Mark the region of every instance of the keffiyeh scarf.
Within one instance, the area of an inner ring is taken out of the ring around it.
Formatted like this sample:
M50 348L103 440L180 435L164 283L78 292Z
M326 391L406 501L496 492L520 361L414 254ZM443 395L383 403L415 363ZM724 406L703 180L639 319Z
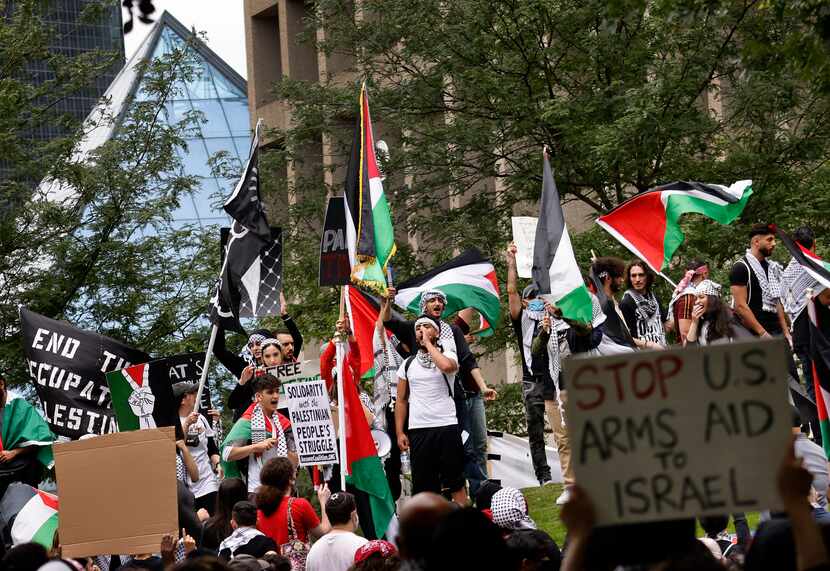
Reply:
M762 291L762 307L763 311L773 312L776 311L776 303L781 299L781 266L776 262L768 260L768 270L766 273L760 263L748 248L746 252L745 258L756 278Z
M666 341L661 317L659 304L655 296L651 291L644 295L634 290L627 290L623 297L627 296L633 299L636 305L636 323L637 331L633 333L636 337L660 344L662 346L666 346Z
M288 452L287 443L285 435L276 412L271 416L270 421L273 429L270 433L266 428L265 416L261 405L257 404L252 410L250 422L251 430L251 444L256 444L270 438L277 437L277 455L281 457L286 457ZM257 459L261 462L261 458Z
M526 500L522 494L517 488L506 487L501 489L493 495L491 503L491 510L493 518L493 522L501 528L510 530L531 529L536 529L536 523L529 517Z
M439 331L438 338L435 344L443 352L450 351L453 353L457 353L452 329L450 325L440 320L436 323L436 319L423 315L415 321L414 327L417 327L420 322L427 322ZM416 358L421 365L428 369L435 367L431 356L428 352L419 350L415 354Z
M222 541L219 547L219 551L226 549L230 550L231 556L241 547L248 544L254 537L265 534L254 527L239 527L232 532L232 534Z
M263 335L255 333L249 336L248 342L239 354L249 365L256 365L256 360L250 348L251 345L257 343L262 343L266 339Z

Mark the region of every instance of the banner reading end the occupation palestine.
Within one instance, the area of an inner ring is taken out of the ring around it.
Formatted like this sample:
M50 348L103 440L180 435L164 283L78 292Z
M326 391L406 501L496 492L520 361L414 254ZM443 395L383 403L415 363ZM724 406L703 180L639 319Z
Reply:
M106 372L122 369L136 363L143 363L151 360L148 354L97 333L78 329L65 322L53 320L21 307L20 312L24 349L28 371L43 407L45 417L56 436L75 440L86 434L103 434L117 431L117 425L111 405L110 393L105 376Z

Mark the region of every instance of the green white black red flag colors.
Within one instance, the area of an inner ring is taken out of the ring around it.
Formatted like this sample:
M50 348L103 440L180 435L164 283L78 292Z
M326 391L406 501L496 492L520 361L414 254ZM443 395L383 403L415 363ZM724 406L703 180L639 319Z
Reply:
M44 416L51 430L55 435L74 440L86 434L106 434L117 430L114 414L110 406L110 394L104 372L122 369L134 363L149 361L149 355L117 341L94 332L81 330L65 322L54 320L22 308L20 312L24 351L28 371L36 392L43 406Z
M637 195L597 219L597 223L601 226L633 253L647 263L658 273L667 268L674 253L686 238L679 225L681 215L692 213L701 214L721 224L730 224L740 215L752 193L751 180L742 180L728 187L720 185L681 181L669 183Z
M106 376L112 395L112 405L117 417L119 432L143 429L150 429L165 426L175 426L177 439L184 437L174 401L168 363L163 359L131 366L118 371L109 372Z
M827 458L830 459L830 420L828 416L828 406L830 402L830 342L824 334L830 327L830 311L820 304L816 304L814 298L808 298L807 307L810 323L810 355L813 369L812 373L814 385L816 405L822 438L822 442Z
M225 202L224 209L233 220L228 236L222 267L216 289L210 303L210 321L225 328L245 332L238 318L277 314L279 310L279 293L281 285L281 264L282 250L279 230L275 239L267 220L260 196L260 179L258 170L259 146L259 127L258 123L245 171L233 193Z
M585 323L592 323L592 301L576 261L561 206L560 199L546 152L543 152L543 185L540 202L540 212L535 235L532 274L533 280L542 296L562 311L562 315L566 318Z
M4 538L10 538L12 546L33 542L41 545L48 549L52 549L55 535L58 529L58 497L42 491L21 482L14 482L9 485L0 501L0 520L2 520L2 530Z
M447 304L442 315L447 316L469 307L476 309L484 318L487 324L482 333L490 332L498 326L501 314L498 282L493 264L477 250L473 248L425 273L398 284L395 299L397 305L417 314L421 313L420 308L421 295L430 290L441 290L447 298Z
M360 366L359 370L361 377L374 367L374 336L380 309L380 300L354 286L347 286L345 298L351 329L360 350ZM393 318L402 319L404 318L392 309Z
M824 260L808 249L799 244L783 231L779 228L777 231L777 235L794 259L803 267L805 271L817 281L824 286L830 288L830 263Z
M345 182L346 234L351 267L351 282L379 293L386 293L386 266L396 251L390 208L383 189L380 170L377 163L373 132L366 89L363 84L359 99L359 113Z
M344 200L342 196L328 198L321 242L319 272L319 286L333 286L350 284L351 270L349 251L346 236L346 218Z

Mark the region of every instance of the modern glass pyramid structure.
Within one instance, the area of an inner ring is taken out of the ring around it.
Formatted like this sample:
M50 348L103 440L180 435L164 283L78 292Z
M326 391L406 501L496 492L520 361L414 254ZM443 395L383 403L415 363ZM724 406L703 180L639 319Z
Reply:
M191 41L197 71L189 81L182 81L178 86L176 98L167 103L165 112L160 117L171 124L181 121L185 114L195 111L201 112L204 120L197 128L191 129L186 139L186 149L180 150L184 174L200 178L199 188L191 195L182 198L181 206L173 213L174 224L195 224L201 227L228 224L228 218L222 209L223 198L231 193L237 181L213 176L207 159L220 151L225 151L227 159L237 162L240 170L249 153L251 141L246 81L200 40ZM104 95L104 101L109 100L109 108L101 107L92 112L91 119L97 114L110 113L116 117L123 117L130 104L142 98L142 77L136 65L147 58L159 58L193 38L194 34L169 13L164 12L148 35L114 80ZM75 158L81 160L115 133L119 125L117 121L93 128L75 154Z

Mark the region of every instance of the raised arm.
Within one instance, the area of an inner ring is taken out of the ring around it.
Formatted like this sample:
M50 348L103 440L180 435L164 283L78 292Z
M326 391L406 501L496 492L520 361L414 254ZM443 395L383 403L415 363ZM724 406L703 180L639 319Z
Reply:
M522 309L521 297L518 291L518 277L516 263L516 256L517 248L515 244L511 243L508 247L506 252L507 272L507 287L509 306L510 319L515 320L520 317Z
M291 335L294 343L293 353L296 357L299 355L303 344L303 338L298 327L295 322L289 314L286 301L282 290L280 293L281 313L281 317L288 331Z

